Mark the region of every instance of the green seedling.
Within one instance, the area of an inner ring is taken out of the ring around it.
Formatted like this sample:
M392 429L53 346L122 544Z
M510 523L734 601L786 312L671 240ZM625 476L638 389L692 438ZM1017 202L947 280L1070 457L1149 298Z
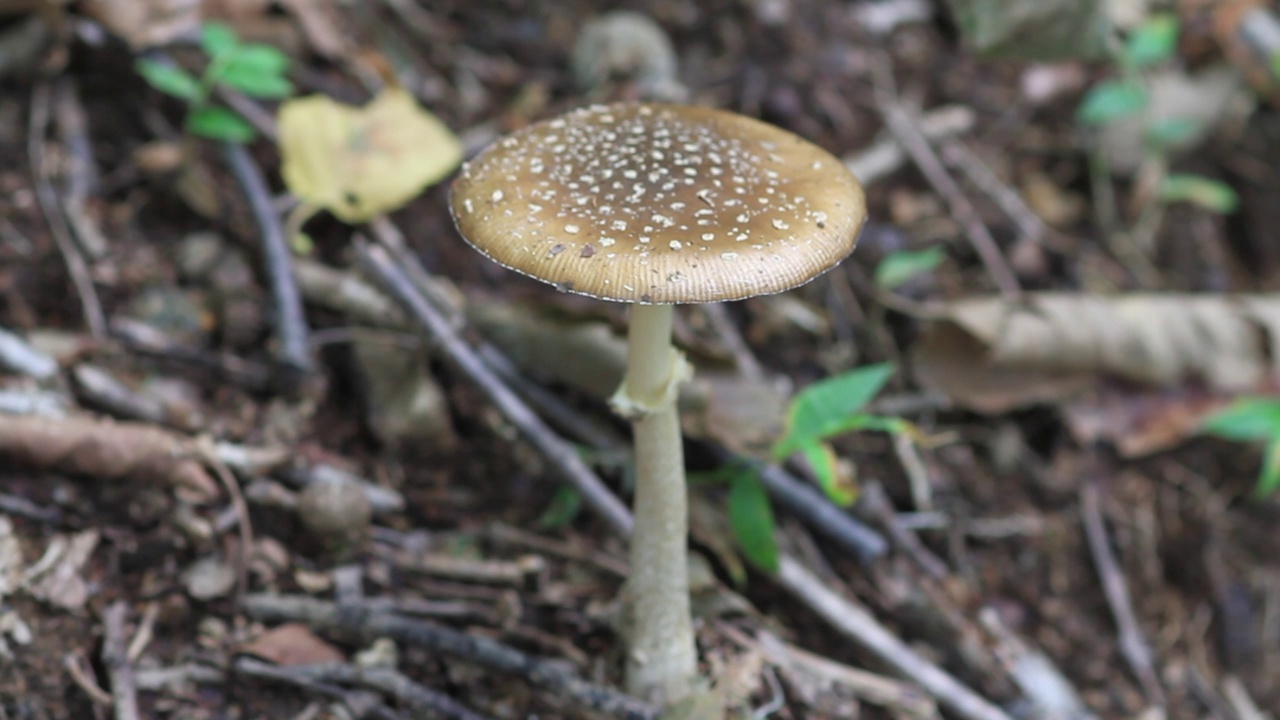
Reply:
M914 433L914 428L905 420L866 413L864 408L881 390L893 374L894 368L887 363L868 366L810 385L795 396L788 406L784 434L774 444L771 453L774 460L780 462L797 453L807 461L826 497L843 508L856 501L858 489L839 475L836 456L829 443L832 438L850 431L873 430L894 433ZM755 469L746 465L730 465L725 473L729 483L728 512L733 533L746 559L764 571L777 571L778 558L773 511L765 489Z
M890 254L879 263L875 271L874 278L877 285L884 290L892 290L901 286L917 277L935 270L946 257L946 251L941 245L918 251L899 251Z
M1265 442L1262 466L1255 489L1256 497L1264 497L1280 489L1280 399L1246 398L1237 401L1230 406L1208 418L1201 428L1205 433L1224 439L1239 442Z
M1177 17L1168 13L1156 13L1129 35L1117 57L1120 72L1119 77L1097 83L1084 97L1076 113L1077 120L1086 127L1096 128L1145 114L1150 106L1148 72L1171 61L1176 50L1179 28ZM1221 182L1193 174L1170 174L1158 181L1156 198L1163 203L1189 202L1211 212L1222 214L1233 213L1239 202L1233 189ZM1166 161L1170 151L1200 131L1199 123L1193 119L1179 117L1144 123L1143 134L1147 150L1153 157Z
M184 101L189 106L183 125L188 134L219 140L242 143L251 141L257 136L253 126L232 110L213 103L212 93L217 86L225 86L255 98L274 99L288 97L294 90L286 75L290 59L279 50L267 45L242 42L230 27L219 23L205 23L200 31L200 45L208 61L202 74L198 77L175 65L147 58L139 58L134 67L147 83L158 91Z

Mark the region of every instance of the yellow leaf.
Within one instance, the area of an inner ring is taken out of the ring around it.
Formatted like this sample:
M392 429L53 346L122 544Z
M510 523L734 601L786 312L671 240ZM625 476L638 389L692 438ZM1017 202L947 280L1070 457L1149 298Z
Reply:
M400 207L428 186L446 177L462 160L461 142L438 118L421 108L406 91L388 87L363 108L341 104L324 95L316 95L284 102L278 116L284 180L291 191L306 203L323 207L345 222L362 222Z

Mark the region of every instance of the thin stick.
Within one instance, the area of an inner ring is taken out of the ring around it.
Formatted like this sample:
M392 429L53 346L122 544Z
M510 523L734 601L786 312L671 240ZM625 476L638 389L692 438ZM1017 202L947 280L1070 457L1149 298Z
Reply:
M313 368L308 337L309 331L302 303L292 269L291 253L279 217L274 208L264 179L243 144L224 143L225 155L234 175L242 188L259 229L264 268L271 291L276 316L276 330L280 340L279 359L286 373L286 391Z
M937 156L910 113L898 102L887 100L879 103L881 114L887 128L899 141L930 184L945 200L953 216L965 230L966 235L996 284L1004 295L1017 296L1022 292L1019 282L978 213Z
M899 142L890 135L879 139L875 143L857 153L843 158L844 165L866 186L876 183L897 170L907 162L907 157ZM919 125L921 131L929 140L938 140L968 132L976 122L975 114L969 107L955 105L937 107L921 115Z
M530 655L488 638L466 634L447 627L403 617L393 613L372 611L361 604L342 605L340 609L336 604L302 596L254 595L245 599L244 611L251 617L266 622L296 621L306 623L322 631L348 633L361 637L389 637L400 643L421 647L442 655L462 659L498 672L523 677L532 685L552 693L561 700L576 706L627 720L652 720L658 716L658 709L635 698L587 681L558 665Z
M1047 226L1027 205L1018 193L1001 180L985 162L965 144L955 139L947 139L941 143L943 157L947 162L960 169L974 185L980 189L1014 222L1023 238L1035 242L1040 242L1048 232Z
M85 260L73 239L56 192L46 172L45 135L51 112L51 90L47 82L39 82L33 90L28 135L28 154L37 198L55 243L60 253L79 298L85 323L91 335L97 340L105 339L107 326L103 310Z
M211 467L231 499L232 506L238 519L239 539L239 547L236 552L235 563L237 575L237 584L234 605L238 608L248 587L248 560L254 548L254 538L248 505L236 479L219 457L217 450L210 438L204 437L197 440L196 447L203 461Z
M911 558L926 573L935 580L942 580L952 575L946 563L924 545L913 529L900 520L882 485L876 481L869 481L862 484L862 491L858 509L864 518L869 516L886 531L898 550Z
M1086 482L1080 490L1081 513L1087 540L1110 609L1117 627L1119 650L1141 685L1148 702L1162 708L1166 706L1165 696L1153 666L1150 650L1140 628L1134 612L1127 582L1119 565L1111 550L1100 506L1100 490L1094 482Z
M801 599L836 630L869 651L903 677L913 680L948 709L967 720L1012 720L1005 712L941 669L923 658L883 626L863 607L831 590L816 576L794 559L783 555L776 579L787 590Z
M341 663L332 663L287 667L276 666L251 657L242 657L237 659L234 667L237 673L311 688L311 683L340 683L359 686L394 696L401 704L421 713L460 720L490 720L488 716L477 713L448 696L418 683L395 670L387 668L363 668Z
M69 653L64 657L63 666L74 684L82 690L94 703L103 707L110 707L114 701L112 695L101 688L86 667L83 655L79 651Z
M424 298L415 285L391 261L385 250L362 241L357 243L357 250L364 266L374 275L388 293L404 306L418 324L437 342L444 353L455 365L484 391L503 414L545 457L558 467L566 478L583 496L588 505L598 512L615 532L625 535L630 533L632 526L630 514L622 503L581 459L575 449L552 431L479 357L438 310Z
M129 610L128 603L120 599L107 607L103 614L104 637L101 658L109 677L115 720L135 720L139 718L134 670L133 666L128 656L125 626Z
M64 171L64 188L60 203L80 250L91 260L100 260L108 250L103 234L86 212L86 201L97 185L98 179L84 110L79 100L74 81L65 77L58 81L54 89L53 110L56 125L67 155L67 165Z

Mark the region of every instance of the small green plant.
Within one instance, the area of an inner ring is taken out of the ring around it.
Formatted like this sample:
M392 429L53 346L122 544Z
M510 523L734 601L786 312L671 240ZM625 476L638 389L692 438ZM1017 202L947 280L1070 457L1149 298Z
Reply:
M1168 13L1156 13L1130 34L1117 57L1120 77L1096 83L1085 96L1077 110L1076 119L1086 127L1101 127L1145 113L1150 105L1147 74L1153 69L1171 60L1176 50L1179 27L1177 17ZM1223 214L1233 212L1238 204L1238 197L1231 187L1219 181L1193 174L1166 174L1156 183L1156 198L1163 203L1189 202L1212 212ZM1189 117L1146 122L1143 134L1147 150L1151 155L1164 161L1174 147L1190 138L1200 130L1198 123Z
M147 58L138 59L134 67L145 81L158 91L184 101L188 106L183 128L192 135L233 142L250 142L256 135L253 126L230 109L213 104L212 92L220 84L256 98L283 98L292 94L294 88L286 76L290 59L277 49L267 45L241 42L231 28L219 23L205 23L200 31L200 45L209 61L199 78L176 65Z
M1254 493L1259 497L1264 497L1280 489L1280 399L1247 398L1239 400L1206 420L1202 428L1205 433L1228 440L1240 442L1265 442L1263 463Z
M842 507L850 506L857 497L857 488L840 475L835 454L828 441L837 435L856 430L875 430L893 433L909 433L914 429L904 419L867 414L863 409L879 392L893 375L894 368L887 364L877 364L857 369L810 385L795 396L788 407L784 432L771 449L772 458L779 463L797 452L806 459L823 491L832 502ZM733 534L746 559L764 571L777 571L778 563L774 516L768 496L756 469L746 464L734 464L714 475L729 483L728 512Z
M916 251L904 250L891 253L877 265L874 276L875 283L884 290L892 290L901 286L915 278L936 269L946 259L946 250L941 246L935 246L924 250Z

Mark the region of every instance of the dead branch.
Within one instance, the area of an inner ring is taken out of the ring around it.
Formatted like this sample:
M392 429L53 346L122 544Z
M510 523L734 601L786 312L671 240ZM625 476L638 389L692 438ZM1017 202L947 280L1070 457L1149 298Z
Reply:
M276 320L275 329L279 339L279 360L283 374L281 380L287 393L292 392L296 385L313 367L308 339L309 329L293 273L289 246L263 176L242 144L229 142L224 144L226 158L247 199L258 228L264 267L272 297Z
M129 609L129 604L121 600L110 604L103 613L104 639L101 654L101 659L108 672L115 720L139 720L139 715L134 670L132 663L128 657L125 625Z
M359 686L393 696L403 705L416 711L458 720L489 720L488 716L480 714L444 694L431 689L390 668L364 668L342 663L334 663L289 667L275 666L251 657L241 657L234 663L236 672L257 677L297 684L299 679L318 682L332 682Z
M881 114L887 128L905 149L932 187L943 197L956 220L964 227L966 235L996 284L1005 295L1016 296L1022 292L1019 282L977 211L943 165L915 120L905 107L894 101L879 102Z
M54 419L44 417L0 415L0 456L7 460L52 471L115 480L127 478L178 486L197 493L200 498L211 498L217 494L216 484L196 460L194 448L187 438L151 426L79 416Z
M835 592L793 558L783 555L776 578L777 582L807 605L839 632L870 652L900 675L917 683L940 703L958 716L971 720L1010 720L1010 716L951 675L922 657L877 621L866 609Z
M1148 702L1160 708L1166 707L1165 696L1152 662L1151 652L1137 621L1127 583L1122 570L1111 550L1100 506L1100 490L1094 482L1086 482L1080 490L1081 514L1087 540L1110 609L1117 626L1120 652L1139 681Z
M583 461L573 447L552 432L539 417L494 374L442 315L392 261L386 250L360 242L357 247L364 265L405 308L440 347L446 356L487 394L508 420L563 473L590 505L618 532L628 534L632 523L627 509Z
M85 323L92 336L97 339L105 338L107 325L100 301L85 259L73 238L56 191L49 177L45 149L46 133L51 113L51 87L46 81L35 85L31 106L28 135L28 154L38 202L48 224L52 238L60 253L79 298Z
M445 627L386 612L372 611L362 604L340 605L301 596L253 595L245 598L244 609L249 616L265 622L302 621L321 631L349 634L359 637L389 637L401 643L419 646L444 655L465 660L498 672L522 677L532 685L552 693L561 700L576 706L627 720L652 720L658 716L658 709L642 701L609 688L591 683L556 665L490 639L470 635Z

